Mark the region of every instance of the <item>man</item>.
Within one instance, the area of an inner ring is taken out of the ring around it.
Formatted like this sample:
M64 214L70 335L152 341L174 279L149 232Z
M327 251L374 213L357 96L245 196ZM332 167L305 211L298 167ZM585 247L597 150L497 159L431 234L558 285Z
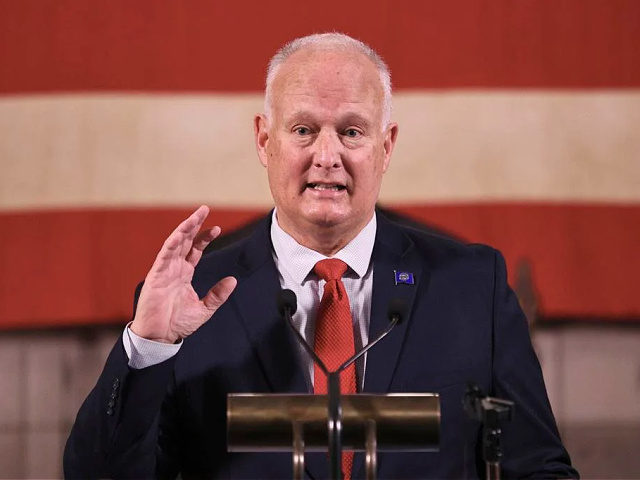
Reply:
M289 454L228 454L225 442L225 401L228 392L326 392L322 376L299 346L278 313L275 299L281 288L291 288L298 296L297 326L322 357L333 365L364 345L387 325L386 311L391 298L403 297L408 306L409 316L341 380L343 391L386 392L434 391L440 393L442 416L440 452L379 454L379 478L475 478L483 475L478 424L467 419L461 407L466 384L470 379L492 394L517 402L515 421L504 427L504 474L508 477L577 477L560 441L546 395L540 369L530 343L526 323L506 280L502 256L486 246L469 246L394 225L375 212L375 202L397 138L398 126L390 121L391 90L388 70L377 54L363 44L342 34L321 34L296 40L281 49L268 66L264 114L255 117L254 127L258 158L267 171L276 209L247 240L201 257L206 245L221 233L218 227L200 231L209 211L201 206L166 239L140 290L134 319L110 355L102 375L80 411L65 450L65 475L76 478L114 477L209 478L287 478L292 473ZM307 455L307 474L312 478L328 478L327 454ZM363 477L363 456L346 454L342 464L346 477ZM341 271L331 277L324 269L328 265ZM397 272L404 272L410 280L398 281Z

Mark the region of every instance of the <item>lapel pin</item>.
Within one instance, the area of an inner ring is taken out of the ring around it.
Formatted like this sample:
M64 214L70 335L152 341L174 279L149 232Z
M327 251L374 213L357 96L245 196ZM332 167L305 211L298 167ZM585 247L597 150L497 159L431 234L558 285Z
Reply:
M394 270L395 284L395 285L404 284L409 285L413 285L414 283L414 277L413 273L409 272L401 271Z

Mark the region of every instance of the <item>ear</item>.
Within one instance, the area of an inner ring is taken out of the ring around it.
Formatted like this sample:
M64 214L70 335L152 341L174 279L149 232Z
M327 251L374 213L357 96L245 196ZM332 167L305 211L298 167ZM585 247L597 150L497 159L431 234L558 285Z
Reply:
M254 118L254 135L256 147L259 159L261 163L264 167L267 167L268 160L267 147L269 139L268 128L268 122L264 114L257 114Z
M392 153L396 142L398 131L398 127L397 123L390 123L387 128L384 134L383 149L384 147L384 157L383 172L387 172L386 171L389 165Z

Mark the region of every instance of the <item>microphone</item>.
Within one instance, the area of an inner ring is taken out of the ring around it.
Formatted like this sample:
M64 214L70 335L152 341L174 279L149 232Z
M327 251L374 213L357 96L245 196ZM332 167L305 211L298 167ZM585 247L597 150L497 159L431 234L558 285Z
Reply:
M296 313L297 307L297 299L295 294L292 290L288 289L284 289L279 292L277 300L278 310L281 316L285 316L285 314L291 316Z
M400 323L407 315L407 305L405 299L396 297L390 301L388 309L388 317L391 322L394 318L398 318L397 319L396 323Z
M294 292L289 289L283 289L279 291L277 301L278 308L280 315L286 319L290 327L296 336L298 341L313 360L320 368L324 374L328 377L330 372L328 370L325 365L295 326L292 317L297 309L297 298Z
M289 289L284 289L279 292L277 300L278 308L280 315L286 319L297 338L306 351L325 374L328 375L329 371L313 349L300 333L293 323L292 317L297 309L297 299L295 293ZM390 333L393 328L407 316L407 304L405 299L396 297L390 301L387 312L390 322L386 329L381 332L374 340L370 342L358 352L343 363L334 373L338 373L344 370Z
M389 304L387 314L390 322L386 329L381 332L373 341L371 341L356 354L349 359L338 368L335 372L341 372L350 365L362 356L375 345L390 333L393 328L407 316L407 304L405 299L398 297L394 297Z

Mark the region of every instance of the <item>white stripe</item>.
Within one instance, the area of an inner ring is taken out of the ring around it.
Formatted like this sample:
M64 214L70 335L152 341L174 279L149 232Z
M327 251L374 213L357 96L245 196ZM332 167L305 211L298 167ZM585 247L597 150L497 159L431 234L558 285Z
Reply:
M399 138L383 193L388 201L426 200L430 201L505 200L640 201L640 90L625 91L552 92L548 91L472 92L454 92L443 94L412 93L399 96L394 114L400 123Z
M102 206L190 205L202 202L222 206L266 207L271 204L265 173L258 163L253 142L252 116L262 108L261 95L54 94L35 96L9 96L0 98L0 209ZM400 125L399 141L381 191L382 202L443 202L497 200L555 200L625 202L640 202L640 90L584 91L491 91L402 92L395 95L394 117Z

